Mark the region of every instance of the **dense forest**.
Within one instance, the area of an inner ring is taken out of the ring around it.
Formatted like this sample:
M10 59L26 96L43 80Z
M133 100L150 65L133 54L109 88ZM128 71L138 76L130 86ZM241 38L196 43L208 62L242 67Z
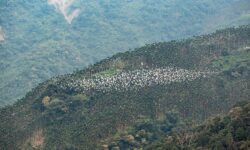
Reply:
M68 74L52 78L34 88L23 98L14 104L0 109L0 144L3 149L101 149L161 148L166 149L168 145L175 149L180 147L195 148L219 149L222 147L239 146L244 148L249 139L248 130L249 105L240 103L242 101L249 102L250 94L250 25L234 28L230 28L218 31L214 33L182 40L149 44L131 51L116 54L82 70L76 71L72 74ZM209 122L194 128L208 118L220 115L223 116L234 106L231 114L237 118L218 117ZM220 137L228 133L226 141ZM208 139L209 143L203 142ZM113 85L118 85L115 89Z
M242 25L250 23L250 5L249 0L175 0L159 0L156 2L153 0L110 0L106 1L102 0L91 1L85 0L69 0L64 3L60 4L58 0L1 0L0 3L0 101L0 107L15 102L18 98L22 98L25 94L38 84L52 77L63 74L72 72L77 69L81 69L100 60L116 53L121 52L155 42L166 41L185 38L195 35L213 32L217 29L234 26ZM1 40L3 36L5 40Z
M194 122L183 121L179 118L177 114L173 112L167 113L165 119L160 121L156 121L148 120L142 123L138 123L134 126L127 130L117 134L112 138L104 142L109 144L103 144L102 147L104 149L109 149L113 150L122 149L138 149L143 148L147 150L205 150L203 149L210 150L247 150L250 148L250 105L249 101L245 101L235 104L234 107L226 115L213 117L208 119L202 124L198 124Z

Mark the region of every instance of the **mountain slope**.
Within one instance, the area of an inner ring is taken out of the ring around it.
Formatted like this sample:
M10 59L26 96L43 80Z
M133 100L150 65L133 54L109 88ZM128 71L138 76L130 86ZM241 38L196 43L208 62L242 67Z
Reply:
M213 31L226 26L237 26L243 24L249 23L249 0L206 0L200 1L188 0L184 1L178 0L161 0L156 2L151 0L127 1L121 0L99 1L71 1L73 3L57 5L56 0L26 1L15 1L1 0L0 5L0 25L5 35L5 41L0 43L0 67L1 71L0 76L0 105L5 105L13 102L18 98L20 98L33 87L39 83L54 76L71 72L74 70L83 68L91 64L112 54L157 41L166 41L174 39L178 39ZM74 10L80 10L80 13L68 24L63 14L69 19Z
M5 107L0 110L0 145L5 149L28 149L32 148L43 149L94 149L99 148L110 138L119 132L124 131L135 125L139 122L147 122L147 120L163 120L167 112L176 112L181 119L190 119L196 121L201 121L211 116L225 113L238 101L249 100L250 86L249 78L250 73L249 62L250 29L249 25L238 28L231 28L208 35L196 37L191 39L151 44L128 52L115 55L83 70L71 74L53 78L41 84L12 106ZM118 86L114 90L112 85L113 82Z
M161 150L162 149L185 149L189 150L194 149L238 149L250 149L250 118L249 119L250 113L250 102L243 102L234 106L226 116L222 117L218 116L207 121L200 125L195 127L190 130L188 130L173 134L172 136L169 136L163 140L154 143L146 148L147 149Z

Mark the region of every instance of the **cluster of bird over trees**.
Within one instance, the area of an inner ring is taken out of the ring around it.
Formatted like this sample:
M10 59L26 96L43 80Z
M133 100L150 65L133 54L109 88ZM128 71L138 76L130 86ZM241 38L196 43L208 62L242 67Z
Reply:
M164 85L169 84L173 82L178 82L191 81L198 78L203 78L214 74L217 72L207 71L199 71L183 69L180 69L172 67L165 67L167 68L145 69L141 69L129 71L124 71L120 72L118 71L113 75L108 76L98 74L94 74L91 78L74 79L63 82L60 83L60 87L65 90L72 90L76 92L83 92L95 90L96 91L107 92L113 90L119 91L136 90L145 87L156 85Z

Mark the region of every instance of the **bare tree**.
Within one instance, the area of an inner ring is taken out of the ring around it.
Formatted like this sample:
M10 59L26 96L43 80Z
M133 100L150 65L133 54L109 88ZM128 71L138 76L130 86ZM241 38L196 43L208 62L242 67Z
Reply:
M1 26L0 27L0 42L5 40L4 37L4 33Z

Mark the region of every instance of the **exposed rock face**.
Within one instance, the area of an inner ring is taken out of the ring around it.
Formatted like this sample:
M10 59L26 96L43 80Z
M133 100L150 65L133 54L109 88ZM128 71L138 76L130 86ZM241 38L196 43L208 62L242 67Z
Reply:
M54 5L55 8L61 12L59 13L62 13L66 21L70 24L71 24L72 20L77 17L78 17L79 13L80 13L80 9L74 9L74 10L69 12L69 9L72 5L74 1L75 0L48 0L48 4L50 5Z
M0 27L0 42L4 41L5 40L4 37L4 33L1 26Z

